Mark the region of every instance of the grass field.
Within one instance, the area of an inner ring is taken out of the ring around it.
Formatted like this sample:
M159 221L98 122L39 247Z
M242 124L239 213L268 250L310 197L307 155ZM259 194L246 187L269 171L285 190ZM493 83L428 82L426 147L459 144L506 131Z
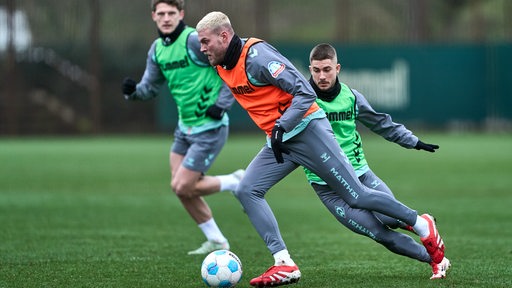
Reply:
M172 138L160 136L136 137L58 138L0 138L0 287L206 287L201 283L200 266L203 257L192 257L185 254L205 239L169 189L168 152ZM373 170L389 185L400 200L421 213L429 212L435 215L447 247L446 254L453 264L447 279L435 281L428 280L431 273L428 265L392 253L367 238L353 234L339 224L323 207L299 169L271 190L267 197L278 219L283 236L294 259L302 270L302 280L295 287L512 287L512 136L480 134L423 134L423 141L440 144L440 150L433 154L404 149L371 135L364 136L367 157ZM274 261L231 193L218 193L207 198L213 210L217 222L231 242L232 250L243 260L244 274L240 287L249 287L248 281L266 270ZM232 135L227 145L212 168L211 174L228 173L247 164L263 144L263 136Z

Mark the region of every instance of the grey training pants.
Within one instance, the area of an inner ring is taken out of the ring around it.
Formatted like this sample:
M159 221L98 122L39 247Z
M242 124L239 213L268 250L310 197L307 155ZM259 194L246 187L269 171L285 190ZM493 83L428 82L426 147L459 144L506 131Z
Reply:
M302 132L285 142L286 147L290 150L290 154L284 154L284 163L277 163L275 159L271 148L264 146L249 165L244 176L235 193L253 225L266 244L272 254L287 248L281 236L275 216L264 197L268 190L299 166L303 166L311 170L325 181L335 192L334 197L343 200L349 207L375 211L402 221L410 225L415 225L418 213L399 202L388 194L365 187L358 179L350 163L336 141L330 125L326 118L312 120Z

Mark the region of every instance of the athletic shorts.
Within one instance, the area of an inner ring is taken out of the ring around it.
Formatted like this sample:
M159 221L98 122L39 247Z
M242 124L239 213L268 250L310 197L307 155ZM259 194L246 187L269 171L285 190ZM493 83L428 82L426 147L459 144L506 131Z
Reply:
M220 152L226 141L228 136L229 126L220 126L220 127L195 134L185 134L176 127L174 134L174 141L171 147L171 152L173 152L185 156L181 165L188 169L202 173L206 173L211 166L213 162Z

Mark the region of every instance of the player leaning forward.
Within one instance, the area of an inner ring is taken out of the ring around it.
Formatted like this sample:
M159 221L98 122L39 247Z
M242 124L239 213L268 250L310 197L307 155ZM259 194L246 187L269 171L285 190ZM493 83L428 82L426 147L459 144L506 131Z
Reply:
M424 143L402 124L393 122L391 115L375 111L363 94L340 82L338 78L341 68L335 48L329 44L323 43L315 46L310 53L310 64L309 68L311 73L310 83L317 94L317 103L327 114L337 141L342 149L350 160L356 174L363 185L388 194L395 197L390 189L372 170L367 162L363 148L362 139L356 128L356 120L363 124L369 129L387 140L398 144L403 147L435 152L439 145ZM406 234L393 230L399 227L408 230L412 229L400 221L368 210L351 208L341 199L335 199L336 193L321 179L310 171L304 168L308 180L323 203L331 212L339 222L354 232L368 237L381 244L391 251L431 265L432 269L432 275L429 279L438 279L446 277L446 273L451 263L446 257L439 263L433 262L425 247ZM345 113L343 117L338 117L341 113Z
M247 110L253 120L267 135L267 146L263 147L246 169L246 174L234 192L243 206L250 220L274 257L275 263L266 272L250 281L253 286L274 286L292 283L300 279L301 273L292 259L280 234L278 224L264 196L269 189L299 166L303 166L320 176L350 207L372 210L397 219L411 226L420 237L433 261L437 263L441 262L444 256L444 245L439 235L432 217L425 214L421 216L416 212L386 194L363 186L359 181L350 163L335 139L324 111L315 103L316 95L310 84L292 64L274 48L264 41L253 38L243 40L236 35L227 16L220 12L211 12L201 19L196 27L201 45L201 51L207 55L211 65L216 66L218 73L231 89L235 97L242 107Z
M156 23L160 37L154 41L148 53L145 71L141 80L138 84L130 78L124 80L122 90L127 100L147 100L157 96L162 85L167 81L169 89L178 107L179 122L174 134L174 140L170 154L170 165L172 177L171 187L189 214L195 221L207 239L198 249L189 252L188 254L205 254L218 249L229 249L229 243L215 222L211 211L203 196L224 190L234 190L243 174L243 169L227 175L211 176L203 175L210 167L225 143L228 136L228 115L224 112L235 102L229 90L211 67L203 53L199 52L199 44L196 31L183 23L184 11L184 0L152 0L152 19Z

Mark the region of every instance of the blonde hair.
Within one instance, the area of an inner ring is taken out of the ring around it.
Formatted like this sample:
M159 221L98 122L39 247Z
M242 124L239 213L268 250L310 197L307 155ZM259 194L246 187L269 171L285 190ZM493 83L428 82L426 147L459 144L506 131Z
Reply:
M222 29L227 29L232 35L234 32L229 19L228 16L221 12L213 11L204 16L198 23L195 30L200 31L207 29L209 29L214 32L218 33Z

